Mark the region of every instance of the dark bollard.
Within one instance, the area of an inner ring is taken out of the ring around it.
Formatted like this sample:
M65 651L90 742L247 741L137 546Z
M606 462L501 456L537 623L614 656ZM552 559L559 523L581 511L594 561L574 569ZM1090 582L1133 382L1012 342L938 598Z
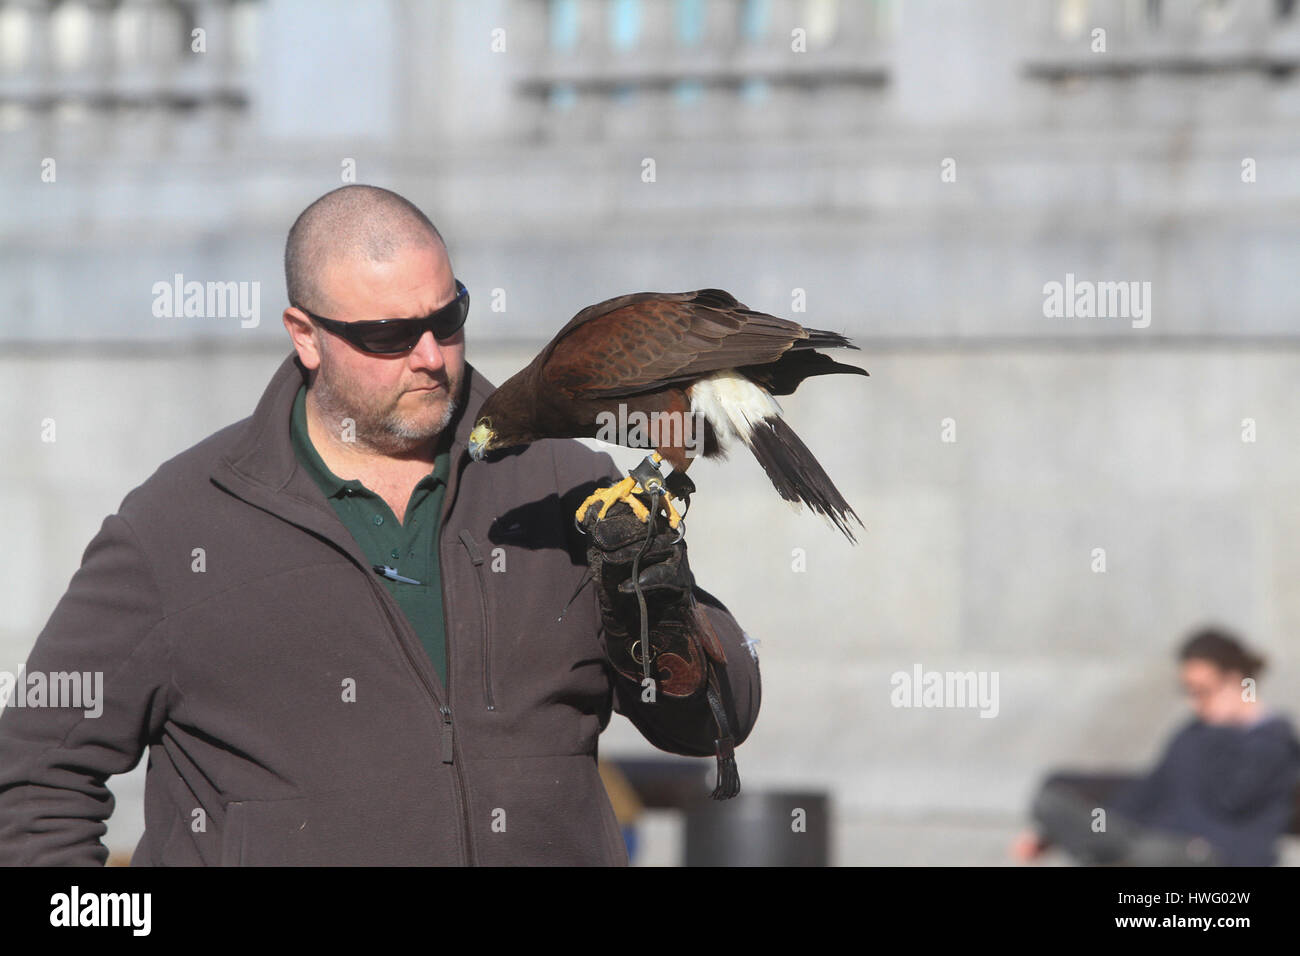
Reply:
M685 845L685 866L828 866L830 841L830 799L825 792L799 792L743 793L729 801L702 800L686 810Z

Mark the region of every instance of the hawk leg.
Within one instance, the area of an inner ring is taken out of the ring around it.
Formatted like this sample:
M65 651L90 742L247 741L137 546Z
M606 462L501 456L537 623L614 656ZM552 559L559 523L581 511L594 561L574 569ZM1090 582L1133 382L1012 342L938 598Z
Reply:
M595 491L579 507L576 513L576 520L580 524L589 508L598 503L602 504L596 518L603 519L610 508L616 501L626 501L633 512L643 523L649 520L650 510L634 495L647 492L643 482L658 492L662 505L666 512L670 528L677 529L683 519L672 503L672 495L665 486L664 481L658 469L658 464L662 459L658 452L654 452L644 460L642 464L628 476L615 485Z
M598 503L602 504L596 518L603 519L611 506L618 501L626 501L638 518L644 522L648 521L649 511L633 494L642 489L635 479L630 476L607 488L598 489L581 504L576 513L577 522L581 523L588 509Z

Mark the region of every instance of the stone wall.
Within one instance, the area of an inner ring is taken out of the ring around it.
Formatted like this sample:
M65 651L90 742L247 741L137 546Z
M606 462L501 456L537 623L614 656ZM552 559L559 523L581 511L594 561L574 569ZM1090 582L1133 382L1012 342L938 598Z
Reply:
M0 469L19 506L0 558L0 668L18 668L105 515L162 461L248 412L289 345L280 326L282 238L298 212L355 164L356 180L394 187L424 208L448 238L456 271L471 289L470 360L500 382L580 307L628 291L724 287L752 306L853 335L871 379L812 380L782 405L867 525L858 547L780 501L748 455L698 465L689 540L697 575L763 644L764 716L738 757L747 788L828 788L837 809L837 863L999 863L1036 779L1052 765L1140 766L1182 718L1170 653L1189 626L1214 619L1238 628L1276 660L1262 697L1285 708L1300 675L1292 645L1299 623L1300 332L1292 301L1300 239L1300 84L1289 71L1300 49L1291 5L1103 2L874 4L869 19L841 19L837 3L773 3L760 30L742 2L710 4L703 46L678 49L656 0L643 4L649 54L611 53L597 2L576 2L575 54L547 50L540 2L390 3L362 18L345 2L222 3L211 38L240 44L216 70L146 77L164 96L90 110L78 91L122 85L104 60L71 79L29 65L0 72ZM891 707L891 675L915 668L998 675L998 713ZM259 318L155 316L154 285L184 279L258 283ZM1044 285L1077 281L1150 283L1149 318L1045 316ZM140 771L121 783L111 845L128 851L138 833ZM607 754L648 752L631 725L617 720L605 737ZM651 858L672 861L673 823L657 820ZM808 24L808 53L788 51L789 26ZM353 75L331 65L362 54L378 67ZM1107 29L1107 51L1092 52L1094 26ZM57 420L57 442L39 440L45 418ZM208 91L182 110L176 90ZM505 28L506 51L492 52L493 29Z

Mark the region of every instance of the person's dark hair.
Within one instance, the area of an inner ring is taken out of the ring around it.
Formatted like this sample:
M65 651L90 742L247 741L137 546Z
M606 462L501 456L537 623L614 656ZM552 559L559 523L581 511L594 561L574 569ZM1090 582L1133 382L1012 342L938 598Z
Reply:
M1265 666L1265 659L1247 648L1235 634L1220 628L1211 626L1198 629L1187 638L1179 653L1179 661L1204 660L1217 666L1220 670L1240 672L1243 676L1259 677Z
M425 214L402 196L380 187L358 184L350 184L331 191L311 203L299 216L289 231L284 256L286 287L290 304L315 312L328 314L333 307L320 288L323 271L328 263L342 259L365 259L378 262L390 262L399 251L410 246L446 248L442 236Z

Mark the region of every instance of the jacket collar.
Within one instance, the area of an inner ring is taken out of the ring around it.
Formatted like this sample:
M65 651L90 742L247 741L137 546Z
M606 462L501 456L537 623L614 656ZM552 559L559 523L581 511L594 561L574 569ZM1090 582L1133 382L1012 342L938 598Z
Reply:
M293 351L283 360L231 448L218 460L211 473L212 481L249 503L325 537L348 551L364 566L364 555L329 505L322 492L299 465L291 442L290 421L294 399L309 374ZM460 475L466 465L474 464L468 456L467 444L479 407L495 388L466 361L460 410L452 423L454 437L450 451L451 466L443 508L444 520L458 491Z

